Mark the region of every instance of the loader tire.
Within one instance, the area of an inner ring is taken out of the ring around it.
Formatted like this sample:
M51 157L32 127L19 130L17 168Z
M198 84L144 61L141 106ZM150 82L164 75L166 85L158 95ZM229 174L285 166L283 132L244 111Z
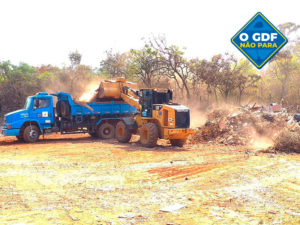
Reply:
M124 143L128 143L130 141L132 134L132 132L127 128L125 123L123 121L119 121L116 126L116 137L119 142Z
M115 127L111 124L106 122L102 124L98 127L97 135L98 133L98 137L102 138L103 139L111 139L115 137Z
M153 123L147 123L142 126L140 130L140 141L142 145L142 146L150 148L155 147L158 139L158 127Z
M183 147L184 143L185 145L186 139L170 139L170 142L172 146L174 146Z
M23 134L23 138L25 142L29 143L33 143L38 141L40 134L39 128L35 125L32 125L28 126L24 129Z

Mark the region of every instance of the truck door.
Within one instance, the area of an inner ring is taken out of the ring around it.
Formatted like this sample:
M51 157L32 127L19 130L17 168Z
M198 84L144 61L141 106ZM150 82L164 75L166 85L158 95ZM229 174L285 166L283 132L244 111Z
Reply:
M50 128L51 126L54 122L54 117L53 102L52 97L36 97L34 100L32 114L32 118L35 118L41 124L42 128Z

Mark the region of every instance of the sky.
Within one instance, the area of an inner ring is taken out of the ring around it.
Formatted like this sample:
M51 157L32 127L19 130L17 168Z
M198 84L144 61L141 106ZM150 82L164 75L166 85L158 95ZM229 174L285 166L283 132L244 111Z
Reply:
M300 25L300 1L273 1L253 0L249 1L235 0L218 1L212 0L201 1L183 0L185 1L167 0L72 0L0 0L0 19L1 23L0 42L0 61L9 60L13 63L25 62L34 66L49 64L60 66L69 65L68 54L76 50L82 54L82 64L98 67L100 62L105 56L105 51L111 48L116 51L124 52L134 48L141 48L145 42L141 38L147 38L153 35L165 35L168 43L177 45L181 47L186 47L186 57L191 58L195 57L208 59L216 54L227 52L232 53L239 58L244 57L233 45L230 40L235 33L252 17L258 12L262 12L275 26L287 22L293 22Z

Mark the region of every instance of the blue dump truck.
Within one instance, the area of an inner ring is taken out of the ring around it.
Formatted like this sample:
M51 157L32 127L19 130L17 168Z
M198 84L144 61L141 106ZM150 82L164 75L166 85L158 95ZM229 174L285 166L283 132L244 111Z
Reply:
M109 101L85 103L73 101L73 100L70 94L61 92L49 94L45 92L43 92L27 98L24 108L7 114L4 116L4 120L2 134L6 136L15 136L21 141L32 143L37 141L40 135L56 132L60 132L62 134L89 133L91 136L106 139L115 137L115 126L121 119L129 126L135 124L133 119L134 115L138 113L137 109L123 101Z

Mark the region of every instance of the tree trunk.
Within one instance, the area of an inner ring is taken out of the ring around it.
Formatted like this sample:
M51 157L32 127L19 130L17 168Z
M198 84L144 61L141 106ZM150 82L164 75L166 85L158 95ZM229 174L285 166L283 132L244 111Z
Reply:
M185 81L183 79L182 81L187 94L187 98L190 99L190 94L189 89Z
M282 81L281 94L280 99L284 99L286 95L286 88L287 78L286 78Z
M211 92L209 84L207 87L207 104L209 107L210 103L210 94Z
M243 93L243 90L241 89L239 89L238 103L240 105L241 105L241 101Z
M217 90L218 89L214 88L214 94L216 102L217 106L218 105L218 101Z
M228 102L228 98L229 92L227 89L224 93L224 98L226 104Z

